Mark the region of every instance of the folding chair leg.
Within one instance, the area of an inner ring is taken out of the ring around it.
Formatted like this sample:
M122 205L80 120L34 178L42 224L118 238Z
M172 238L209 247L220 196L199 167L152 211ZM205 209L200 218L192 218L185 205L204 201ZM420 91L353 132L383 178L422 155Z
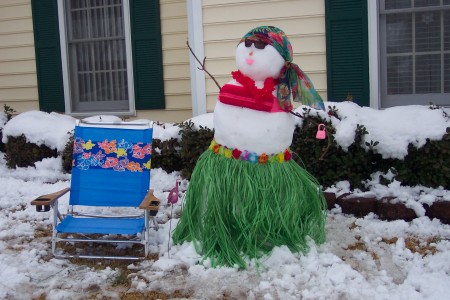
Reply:
M58 213L59 215L58 208L58 201L57 199L52 207L53 211L53 217L52 236L52 253L55 257L56 253L56 246L57 232L56 227L58 223Z

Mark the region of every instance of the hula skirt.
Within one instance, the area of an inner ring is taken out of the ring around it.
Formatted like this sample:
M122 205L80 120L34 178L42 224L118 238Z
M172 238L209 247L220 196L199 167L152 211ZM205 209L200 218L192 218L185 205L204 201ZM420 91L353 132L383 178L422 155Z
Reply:
M205 258L210 258L212 266L225 266L246 268L245 259L258 258L268 253L276 246L286 245L294 252L307 252L308 236L318 244L325 242L326 203L317 180L294 161L282 159L278 156L266 157L261 163L260 157L252 161L233 158L233 154L220 155L213 147L214 141L212 146L201 155L191 177L180 221L174 231L173 240L176 245L187 241L194 242L197 251Z

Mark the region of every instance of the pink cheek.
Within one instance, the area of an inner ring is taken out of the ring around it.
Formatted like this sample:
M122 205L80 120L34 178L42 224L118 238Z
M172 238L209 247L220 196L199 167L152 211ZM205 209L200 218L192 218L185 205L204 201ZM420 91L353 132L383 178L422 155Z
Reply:
M254 59L248 58L247 57L246 62L248 65L252 65L254 63Z

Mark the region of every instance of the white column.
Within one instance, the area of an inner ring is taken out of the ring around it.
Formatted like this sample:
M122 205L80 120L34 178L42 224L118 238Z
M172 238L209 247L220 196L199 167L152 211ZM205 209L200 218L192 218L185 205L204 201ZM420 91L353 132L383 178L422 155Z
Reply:
M189 44L196 56L202 61L204 57L203 32L202 9L202 0L187 0L188 33L188 38ZM192 106L192 112L193 116L201 115L206 113L206 99L205 76L205 72L198 69L199 65L191 53L190 55L190 68L191 84Z
M379 26L378 1L367 0L368 4L368 21L369 63L369 73L370 95L370 107L377 109L381 107L380 103L379 68Z

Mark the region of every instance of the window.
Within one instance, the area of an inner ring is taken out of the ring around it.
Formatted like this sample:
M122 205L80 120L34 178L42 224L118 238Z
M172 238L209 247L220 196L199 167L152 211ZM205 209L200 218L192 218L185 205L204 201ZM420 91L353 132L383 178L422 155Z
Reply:
M62 38L62 49L66 47L67 56L63 58L63 70L65 70L65 84L66 106L71 107L71 113L101 112L130 113L134 111L133 104L129 99L133 99L132 78L132 63L129 55L131 46L129 35L125 29L130 27L129 24L127 0L61 0L63 14L65 29L61 30Z
M33 23L39 105L41 110L49 112L53 111L84 115L102 114L131 115L137 110L165 109L160 13L159 1L135 0L31 0Z
M427 104L431 102L438 105L450 105L450 0L379 0L380 22L380 58L381 106L385 107L414 104Z

